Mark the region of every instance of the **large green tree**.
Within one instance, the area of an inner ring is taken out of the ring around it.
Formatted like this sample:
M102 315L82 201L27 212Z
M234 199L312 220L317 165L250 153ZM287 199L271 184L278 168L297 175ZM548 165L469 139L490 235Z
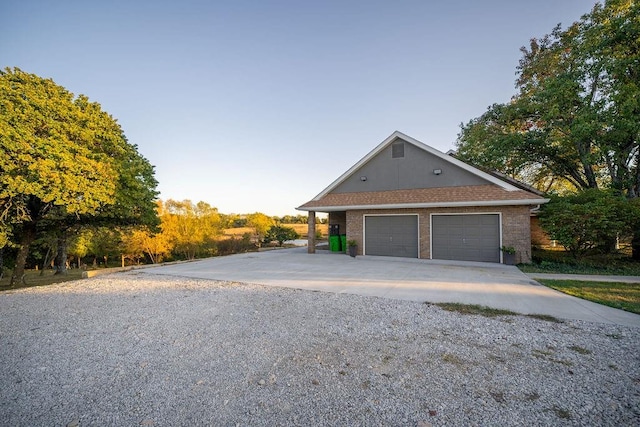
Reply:
M157 196L153 167L137 151L136 147L128 143L117 121L85 96L76 96L50 79L45 79L16 68L0 71L0 248L12 241L18 244L19 250L11 283L22 276L30 245L39 233L65 233L74 226L96 222L106 225L113 223L157 223L153 201Z
M522 47L522 58L518 67L516 85L518 92L508 103L491 105L483 115L463 125L457 142L458 156L477 165L501 171L546 191L552 190L570 192L588 189L611 188L631 199L640 196L640 4L630 0L609 0L604 5L597 3L590 12L564 30L559 26L541 39L532 39L528 48ZM634 258L640 259L640 239L634 239Z
M636 1L614 0L595 6L592 11L563 31L559 26L541 39L532 39L529 48L523 48L516 84L518 92L509 103L492 105L483 115L463 125L457 143L459 156L478 165L496 169L535 185L542 190L569 187L574 190L612 186L633 198L638 196L640 184L638 139L640 135L640 8Z

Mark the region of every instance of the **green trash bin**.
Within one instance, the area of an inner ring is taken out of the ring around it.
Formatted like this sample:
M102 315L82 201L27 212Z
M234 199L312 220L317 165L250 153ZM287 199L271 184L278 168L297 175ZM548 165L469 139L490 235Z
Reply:
M347 241L346 234L341 234L343 235L340 235L341 248L341 252L345 252L346 254L347 248Z
M333 252L340 252L340 236L338 235L334 235L329 237L329 243L330 251Z

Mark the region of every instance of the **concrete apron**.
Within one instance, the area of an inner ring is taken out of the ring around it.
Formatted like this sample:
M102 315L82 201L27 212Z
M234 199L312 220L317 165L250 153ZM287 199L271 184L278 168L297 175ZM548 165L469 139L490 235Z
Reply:
M286 287L298 289L343 293L431 303L446 302L473 304L514 311L523 314L542 314L564 319L580 320L640 327L640 316L573 297L543 286L526 276L515 267L498 264L427 260L384 257L355 257L322 251L315 254L306 254L306 247L204 259L200 261L138 270L145 273Z

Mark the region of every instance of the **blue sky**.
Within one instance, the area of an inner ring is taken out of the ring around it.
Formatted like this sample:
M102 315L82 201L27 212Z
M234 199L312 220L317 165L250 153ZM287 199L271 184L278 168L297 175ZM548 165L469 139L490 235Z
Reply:
M295 207L309 200L397 129L443 152L453 148L461 123L478 116L493 102L506 102L514 93L515 70L521 55L519 49L531 39L549 33L556 24L569 25L591 9L596 2L582 0L336 1L119 1L66 0L56 1L5 0L0 3L0 68L16 67L54 80L75 94L85 94L119 120L130 142L155 166L161 198L204 200L224 213L247 213L259 211L272 215L296 214Z

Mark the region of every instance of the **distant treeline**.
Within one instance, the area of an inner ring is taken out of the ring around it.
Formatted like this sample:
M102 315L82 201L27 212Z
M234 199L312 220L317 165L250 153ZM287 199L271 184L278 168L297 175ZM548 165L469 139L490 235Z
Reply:
M235 214L226 215L224 214L220 214L225 224L225 228L240 228L248 226L248 219L249 215ZM283 217L275 216L269 217L277 224L308 224L308 215L285 215ZM328 222L328 218L318 218L316 223L325 224Z

